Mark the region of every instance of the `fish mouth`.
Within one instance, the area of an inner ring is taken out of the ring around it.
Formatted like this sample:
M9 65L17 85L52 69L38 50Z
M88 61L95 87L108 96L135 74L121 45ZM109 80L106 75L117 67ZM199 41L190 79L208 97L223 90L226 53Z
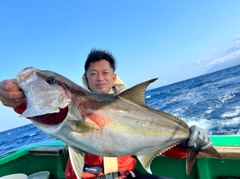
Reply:
M68 113L68 106L62 109L60 109L60 111L56 113L47 114L38 116L28 117L27 118L33 121L35 121L42 124L51 125L56 125L62 122L66 117Z

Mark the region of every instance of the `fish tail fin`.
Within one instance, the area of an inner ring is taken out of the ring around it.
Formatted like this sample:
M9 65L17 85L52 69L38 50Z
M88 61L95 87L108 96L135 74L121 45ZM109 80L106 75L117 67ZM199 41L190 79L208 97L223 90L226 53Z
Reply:
M186 171L188 175L189 175L193 165L195 162L197 156L199 152L198 150L193 150L192 148L188 148L188 153L186 159Z
M201 152L211 155L221 160L222 160L222 158L220 154L218 152L214 147L210 147L204 150L201 150Z
M186 160L186 171L188 175L190 174L192 167L195 162L196 158L199 153L199 150L194 150L192 148L188 148L188 152ZM203 150L200 150L202 152L213 156L222 160L222 157L221 156L215 148L211 146L211 147L208 148Z

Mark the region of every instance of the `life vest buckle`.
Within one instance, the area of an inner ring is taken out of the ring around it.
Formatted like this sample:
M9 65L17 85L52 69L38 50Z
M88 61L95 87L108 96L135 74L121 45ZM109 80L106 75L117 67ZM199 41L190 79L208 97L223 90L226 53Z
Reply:
M125 170L127 171L119 172L115 172L103 175L95 178L96 179L120 179L120 176L128 173L130 174L123 179L127 179L134 178L136 177L135 173L129 170Z
M120 176L119 172L115 172L107 174L94 178L97 179L120 179L119 176Z
M105 175L105 179L120 179L119 176L118 172L114 172L114 173L105 174L104 177Z

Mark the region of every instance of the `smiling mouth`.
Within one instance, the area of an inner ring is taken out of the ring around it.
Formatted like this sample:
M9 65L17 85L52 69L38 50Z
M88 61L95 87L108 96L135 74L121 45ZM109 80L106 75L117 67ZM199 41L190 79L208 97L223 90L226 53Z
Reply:
M106 85L104 84L98 84L95 86L100 87L104 87Z
M62 122L66 117L68 113L68 107L66 107L62 109L61 108L59 112L55 113L47 114L38 116L30 117L26 117L29 119L33 121L35 121L43 124L52 125L56 125Z

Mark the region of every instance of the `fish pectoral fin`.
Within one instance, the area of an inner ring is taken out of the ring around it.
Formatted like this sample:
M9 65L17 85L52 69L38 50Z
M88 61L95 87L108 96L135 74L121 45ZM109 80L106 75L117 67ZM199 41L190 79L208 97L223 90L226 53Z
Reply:
M70 158L71 164L78 179L81 179L82 177L82 173L84 165L84 160L85 152L81 150L80 150L68 145L69 156Z
M68 120L69 124L71 125L74 132L81 133L93 132L99 130L99 127L94 123L84 121Z

